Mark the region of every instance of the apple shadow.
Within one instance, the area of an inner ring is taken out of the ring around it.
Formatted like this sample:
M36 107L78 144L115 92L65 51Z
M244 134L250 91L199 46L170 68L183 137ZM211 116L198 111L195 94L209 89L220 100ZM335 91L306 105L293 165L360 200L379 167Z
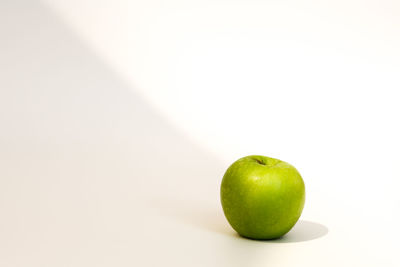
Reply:
M328 234L329 230L326 226L315 222L303 220L299 220L293 228L285 235L279 238L271 240L255 240L255 241L271 243L291 243L304 242L314 240L322 237ZM241 238L245 238L238 235L237 236Z

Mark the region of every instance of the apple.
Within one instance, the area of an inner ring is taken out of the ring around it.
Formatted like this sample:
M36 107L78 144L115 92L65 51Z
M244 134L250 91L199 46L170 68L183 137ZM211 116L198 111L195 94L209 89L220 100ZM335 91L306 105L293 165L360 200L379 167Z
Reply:
M295 167L281 160L264 156L254 155L241 158L233 163L227 170L223 177L220 190L221 203L225 216L232 227L239 235L252 239L276 239L286 234L297 222L302 212L305 201L305 187L303 179Z

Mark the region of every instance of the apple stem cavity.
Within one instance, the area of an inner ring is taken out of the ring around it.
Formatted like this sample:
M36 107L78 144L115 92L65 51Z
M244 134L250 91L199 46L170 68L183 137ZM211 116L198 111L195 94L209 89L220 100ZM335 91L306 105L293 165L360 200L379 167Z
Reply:
M266 165L262 160L256 159L255 160L261 165Z

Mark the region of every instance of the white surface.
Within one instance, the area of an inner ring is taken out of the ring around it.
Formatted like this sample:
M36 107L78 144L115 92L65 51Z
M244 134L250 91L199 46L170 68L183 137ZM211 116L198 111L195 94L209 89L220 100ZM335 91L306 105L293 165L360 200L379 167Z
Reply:
M399 69L399 6L395 1L318 3L312 1L294 2L239 1L52 1L50 6L29 1L1 1L0 7L0 266L380 266L398 266L397 249L400 198L398 191L400 174L398 107ZM302 220L284 239L272 242L256 242L237 237L224 219L219 202L219 182L229 163L246 154L261 154L277 157L296 165L306 182L307 198Z

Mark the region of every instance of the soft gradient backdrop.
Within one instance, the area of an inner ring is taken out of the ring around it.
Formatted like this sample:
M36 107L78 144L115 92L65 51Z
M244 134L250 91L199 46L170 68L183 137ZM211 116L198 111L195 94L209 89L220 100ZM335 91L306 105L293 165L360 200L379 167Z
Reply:
M262 1L258 0L146 1L58 1L5 1L0 3L0 266L354 266L399 266L397 243L399 239L400 133L400 4L396 1ZM307 196L304 212L298 224L284 239L272 242L257 242L239 238L230 227L223 216L219 201L219 186L224 171L232 161L249 154L261 154L285 160L295 165L305 179Z

